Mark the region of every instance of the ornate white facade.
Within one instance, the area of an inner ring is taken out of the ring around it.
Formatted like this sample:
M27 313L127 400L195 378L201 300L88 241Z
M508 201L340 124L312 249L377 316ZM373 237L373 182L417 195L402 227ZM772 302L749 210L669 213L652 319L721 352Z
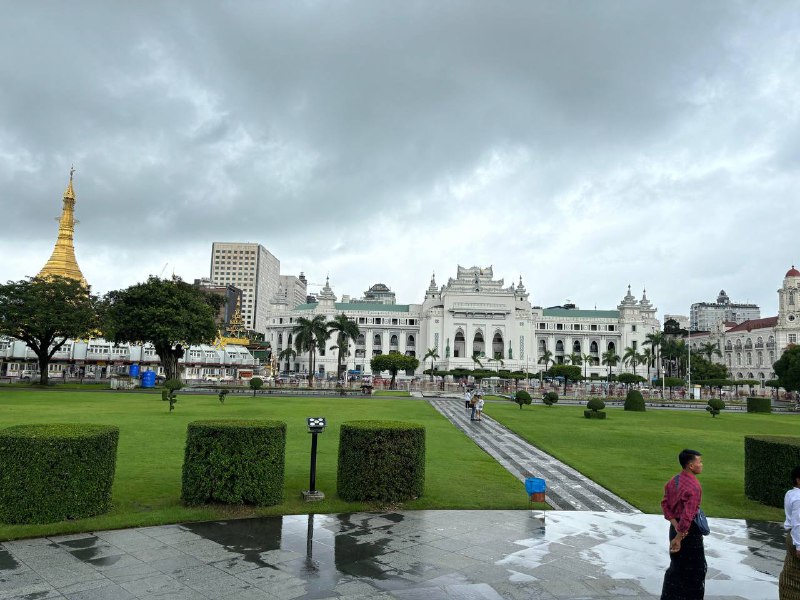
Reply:
M416 356L421 362L418 373L430 366L430 360L421 363L428 349L435 349L440 357L434 361L439 370L472 369L477 366L473 356L480 361L484 368L534 372L546 368L538 362L544 350L549 350L558 363L574 352L592 357L586 373L606 373L606 367L600 365L602 354L610 348L621 356L627 346L641 350L647 334L658 330L660 325L655 316L656 310L644 294L638 302L629 291L616 310L582 310L575 308L543 308L532 305L521 278L517 285L506 286L503 280L494 280L492 267L458 267L455 278L438 288L433 276L421 304L338 303L328 284L324 287L318 303L296 306L276 305L268 320L267 339L277 354L292 344L292 331L297 317L322 314L329 320L343 312L358 324L362 335L351 345L347 363L347 369L370 373L369 359L376 354L395 352ZM317 357L317 370L320 375L336 373L336 352L327 348L323 355ZM308 372L308 356L301 355L292 361L281 361L281 370Z

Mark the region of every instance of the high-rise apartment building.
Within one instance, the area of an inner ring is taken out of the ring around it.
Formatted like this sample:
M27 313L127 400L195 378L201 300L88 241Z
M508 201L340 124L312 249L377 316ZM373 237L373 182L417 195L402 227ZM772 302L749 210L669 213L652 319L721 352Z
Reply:
M278 291L280 283L280 261L262 246L256 243L233 243L213 242L212 247L210 278L214 284L222 286L232 285L242 290L242 299L241 314L246 328L261 333L266 332L267 318L271 301Z
M280 275L280 285L278 295L275 300L278 304L285 304L292 308L298 305L306 303L307 297L307 280L304 274L301 272L300 276L284 275Z
M690 310L690 327L692 331L712 331L719 321L739 324L749 320L760 319L760 308L754 304L732 303L725 291L721 290L715 303L703 302L692 304Z

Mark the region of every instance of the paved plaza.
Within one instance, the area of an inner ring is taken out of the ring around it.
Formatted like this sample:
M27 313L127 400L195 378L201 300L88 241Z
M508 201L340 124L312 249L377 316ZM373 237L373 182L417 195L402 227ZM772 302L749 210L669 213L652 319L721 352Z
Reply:
M186 599L263 600L275 599L374 598L409 600L479 599L658 598L663 573L668 563L667 524L660 516L637 513L550 511L543 522L535 512L523 511L421 511L278 517L121 530L7 542L0 545L0 599ZM782 564L784 534L778 524L710 519L713 532L706 542L709 567L706 599L777 599L776 580Z

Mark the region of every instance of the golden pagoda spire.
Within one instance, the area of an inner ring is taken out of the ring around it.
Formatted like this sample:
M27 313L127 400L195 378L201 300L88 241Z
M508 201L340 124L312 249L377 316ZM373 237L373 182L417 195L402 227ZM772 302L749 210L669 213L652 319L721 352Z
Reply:
M73 184L74 166L70 171L70 177L68 186L63 196L63 206L59 224L58 236L50 258L37 276L43 278L51 276L60 276L80 281L83 286L87 288L87 283L76 260L73 241L75 221L74 215L75 199Z

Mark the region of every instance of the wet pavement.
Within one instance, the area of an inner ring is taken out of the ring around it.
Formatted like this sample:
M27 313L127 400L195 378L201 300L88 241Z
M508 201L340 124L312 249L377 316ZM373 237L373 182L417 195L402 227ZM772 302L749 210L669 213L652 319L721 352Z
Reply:
M554 509L565 510L639 512L635 507L574 469L534 446L485 414L479 422L470 420L470 412L465 409L464 401L458 397L426 398L432 406L516 477L522 481L529 477L541 477L547 482L546 502ZM487 403L487 411L491 411L491 404Z
M466 599L658 598L664 571L668 565L667 524L659 515L548 511L545 522L528 511L411 511L405 512L291 516L143 528L16 541L0 544L0 599L208 599L243 600L349 598L378 598L408 600ZM782 566L784 534L779 524L710 518L713 534L706 539L708 570L706 598L712 600L777 598L777 577Z

